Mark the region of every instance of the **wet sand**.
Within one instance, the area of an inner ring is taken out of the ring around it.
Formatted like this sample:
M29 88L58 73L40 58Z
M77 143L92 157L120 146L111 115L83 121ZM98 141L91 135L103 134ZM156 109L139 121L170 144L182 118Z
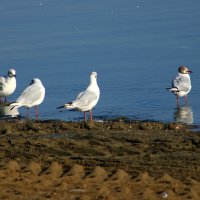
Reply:
M16 199L20 200L25 199L49 199L90 200L145 199L170 199L174 200L195 199L199 199L200 195L200 133L191 131L187 126L172 123L168 124L153 122L126 122L120 119L115 121L87 123L81 122L45 121L8 120L0 121L0 137L1 141L0 146L0 199Z

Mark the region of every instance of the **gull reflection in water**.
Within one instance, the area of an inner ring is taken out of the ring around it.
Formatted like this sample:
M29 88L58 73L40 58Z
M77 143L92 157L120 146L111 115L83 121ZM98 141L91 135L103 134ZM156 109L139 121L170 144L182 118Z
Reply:
M177 107L176 111L174 113L174 120L177 122L179 122L190 125L193 123L193 112L192 107L188 106L180 106L182 107Z
M5 102L1 102L0 105L0 116L1 118L8 117L17 117L19 114L19 112L17 108L13 108L12 110L10 109L14 106L9 106L9 103Z

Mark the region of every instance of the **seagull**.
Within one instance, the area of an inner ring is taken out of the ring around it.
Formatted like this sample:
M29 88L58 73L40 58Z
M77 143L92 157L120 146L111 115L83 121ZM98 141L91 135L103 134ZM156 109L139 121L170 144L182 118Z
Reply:
M35 106L36 118L37 121L38 119L38 105L39 105L43 102L45 95L45 89L40 79L36 78L32 79L30 84L22 93L15 102L14 102L9 105L14 106L10 109L12 109L15 107L19 108L20 107L22 106L27 107L27 118L28 116L28 111L31 107Z
M190 71L186 66L180 66L178 69L178 75L172 82L172 86L171 88L167 88L169 91L176 95L176 100L178 108L179 106L179 97L184 97L186 105L188 104L187 95L190 91L192 87L189 73L192 73L191 69Z
M1 101L1 97L5 97L5 102L7 102L7 101L6 97L10 95L15 91L16 87L16 71L14 69L10 69L7 76L1 76L0 79L0 103Z
M99 88L97 84L97 74L96 72L92 72L90 76L90 83L86 90L79 93L74 101L65 104L62 106L56 108L58 109L62 108L66 108L69 110L75 110L79 111L84 112L84 119L86 122L86 112L90 111L90 121L92 121L92 110L96 105L98 102L100 96L100 92Z

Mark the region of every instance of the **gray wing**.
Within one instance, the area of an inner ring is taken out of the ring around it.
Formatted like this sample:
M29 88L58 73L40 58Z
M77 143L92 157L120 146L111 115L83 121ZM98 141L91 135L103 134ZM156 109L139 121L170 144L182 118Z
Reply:
M177 76L172 82L172 86L173 88L177 88L179 91L183 91L187 92L190 88L190 80L184 78L179 76Z
M87 91L87 90L79 94L78 97L79 95L78 99L77 99L73 102L77 105L75 106L82 107L89 106L92 102L97 100L98 97L96 93L95 92Z
M76 100L80 98L84 92L83 90L82 92L81 92L77 95Z
M42 92L41 87L38 86L40 85L35 84L31 84L33 85L28 86L23 92L17 100L16 102L19 102L23 104L32 104L36 101L41 97L43 93Z

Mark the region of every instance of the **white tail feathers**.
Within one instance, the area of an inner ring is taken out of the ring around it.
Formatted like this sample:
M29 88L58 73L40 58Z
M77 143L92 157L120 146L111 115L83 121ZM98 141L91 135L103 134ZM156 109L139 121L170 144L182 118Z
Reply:
M14 103L11 103L8 105L12 107L11 110L16 107L21 107L21 104L17 102L12 102Z
M178 88L166 88L171 92L179 92Z
M179 89L175 87L171 87L173 88L165 88L169 91L172 92L172 93L177 95L179 93Z
M64 107L68 109L69 110L70 110L74 109L74 105L70 102L71 103L64 104Z
M74 105L73 107L72 102L68 103L63 105L64 106L57 107L57 109L61 109L63 108L70 109L68 110L74 109Z

